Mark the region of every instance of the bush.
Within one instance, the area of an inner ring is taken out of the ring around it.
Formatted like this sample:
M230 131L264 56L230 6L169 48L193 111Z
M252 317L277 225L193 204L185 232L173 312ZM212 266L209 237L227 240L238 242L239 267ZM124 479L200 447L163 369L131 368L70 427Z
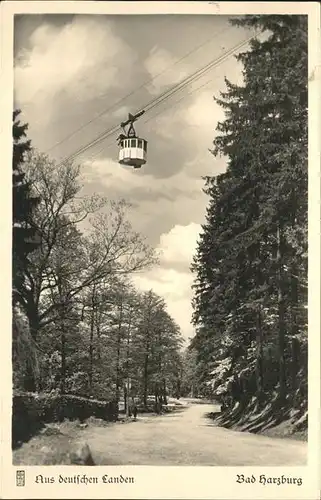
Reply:
M13 397L12 420L12 448L17 447L19 443L27 441L47 423L54 422L61 422L65 419L74 420L79 419L82 423L88 418L92 416L107 421L116 421L118 417L118 408L116 402L109 402L85 398L74 395L60 395L56 393L37 393L15 392Z
M27 393L23 394L15 394L13 398L12 417L12 447L14 448L21 442L27 441L33 435L43 427L45 419L41 418L38 403L34 394Z

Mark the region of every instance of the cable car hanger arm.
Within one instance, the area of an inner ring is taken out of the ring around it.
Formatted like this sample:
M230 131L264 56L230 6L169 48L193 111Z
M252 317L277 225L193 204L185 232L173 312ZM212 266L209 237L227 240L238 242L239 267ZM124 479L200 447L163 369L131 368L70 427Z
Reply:
M145 110L143 110L137 113L138 114L133 115L130 113L129 112L127 121L121 123L121 127L123 128L127 125L129 124L133 124L137 119L145 113Z
M138 114L133 115L130 113L128 114L128 118L125 122L121 122L121 126L125 134L125 137L122 133L118 138L119 142L126 137L129 138L129 137L133 138L136 137L136 133L133 125L136 120L145 113L145 110L143 110L137 113ZM125 128L128 124L130 126L129 127L126 133L126 128Z

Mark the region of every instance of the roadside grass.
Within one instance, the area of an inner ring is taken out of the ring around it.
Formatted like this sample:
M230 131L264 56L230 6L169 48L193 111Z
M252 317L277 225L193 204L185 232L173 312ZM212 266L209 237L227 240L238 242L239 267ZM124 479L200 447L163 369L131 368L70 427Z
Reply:
M82 430L79 426L79 421L69 421L67 420L59 424L48 424L36 435L32 437L29 441L22 444L18 449L14 450L12 455L13 465L67 465L69 462L69 454L72 447L81 437Z
M83 438L83 429L94 427L110 427L116 425L130 424L136 421L146 420L152 417L156 418L161 415L149 412L138 416L136 420L132 418L128 418L124 415L120 415L118 422L109 422L93 417L88 418L83 424L78 420L71 421L65 420L61 423L54 423L46 424L40 432L24 443L12 452L12 465L71 465L70 456L71 451L76 448ZM168 409L168 412L176 411L174 407Z

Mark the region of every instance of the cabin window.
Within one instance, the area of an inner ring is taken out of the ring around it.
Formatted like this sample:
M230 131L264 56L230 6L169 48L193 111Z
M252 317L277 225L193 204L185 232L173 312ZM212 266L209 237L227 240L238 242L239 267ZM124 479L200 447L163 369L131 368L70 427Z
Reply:
M131 147L136 147L136 141L137 143L136 139L131 139Z
M140 139L138 139L138 148L142 148L143 146L143 141Z
M144 141L144 151L147 152L147 141Z

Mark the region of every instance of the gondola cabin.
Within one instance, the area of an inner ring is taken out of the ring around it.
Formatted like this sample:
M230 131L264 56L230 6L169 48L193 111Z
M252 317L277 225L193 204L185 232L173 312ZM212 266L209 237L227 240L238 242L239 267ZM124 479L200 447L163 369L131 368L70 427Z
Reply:
M145 164L147 160L147 140L136 137L129 137L127 138L123 138L120 142L119 159L119 163L122 165L137 168L141 168L141 166Z

